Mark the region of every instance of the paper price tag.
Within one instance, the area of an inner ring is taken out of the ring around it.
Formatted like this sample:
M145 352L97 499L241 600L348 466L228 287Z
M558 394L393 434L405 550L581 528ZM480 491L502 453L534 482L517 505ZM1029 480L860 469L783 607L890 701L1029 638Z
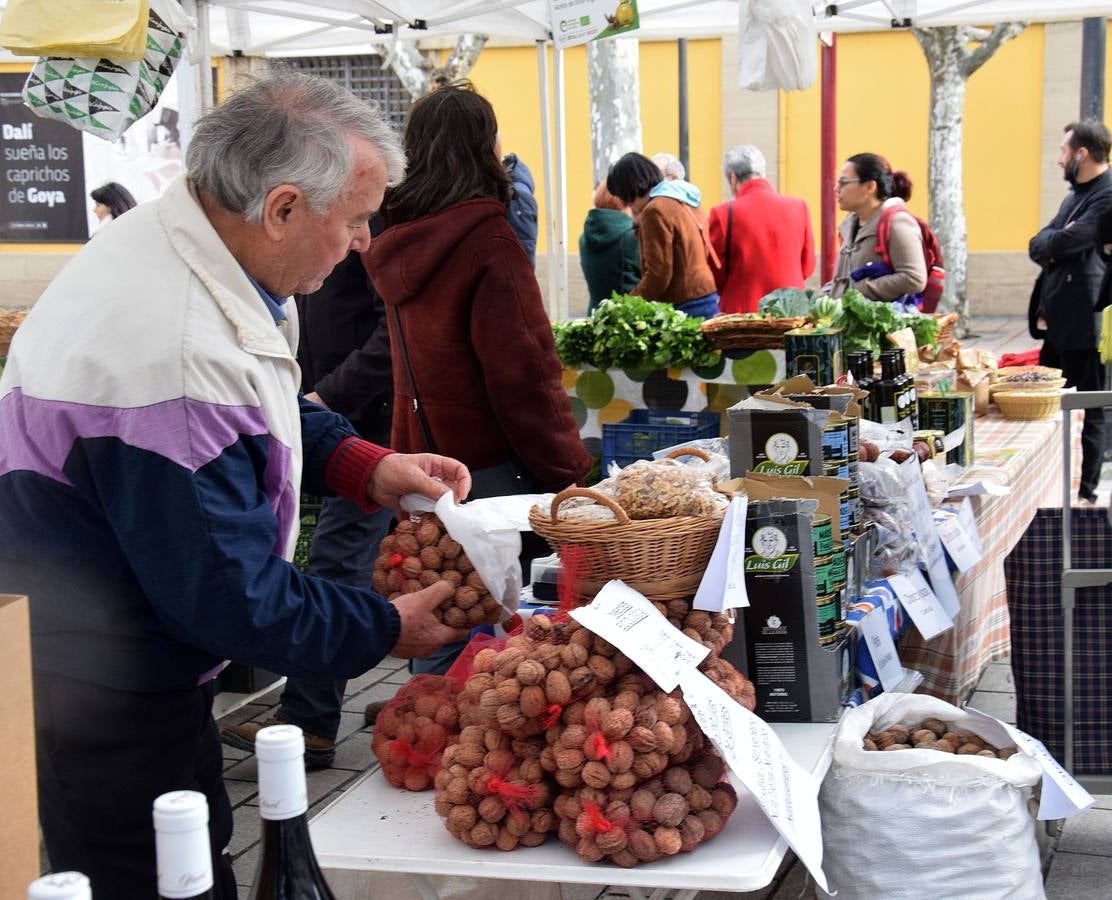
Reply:
M744 552L745 532L748 498L742 495L733 498L724 518L715 547L693 602L693 607L700 610L718 612L749 605L745 584L744 567Z
M965 496L958 509L958 516L967 537L979 553L983 554L983 548L971 500Z
M680 678L684 698L699 725L715 745L732 771L752 794L772 825L786 840L824 891L829 889L821 866L823 850L817 797L819 782L791 758L777 736L765 722L743 707L699 671L691 669Z
M953 584L942 544L934 525L930 504L927 495L920 465L914 454L900 466L901 477L907 489L907 499L911 507L913 527L934 592L951 620L957 615L960 609L960 602Z
M674 691L684 672L694 669L711 652L708 648L679 631L644 596L621 581L611 581L602 588L590 605L573 610L569 614L581 624L616 647L632 660L666 692Z
M935 522L938 535L947 552L957 568L963 574L969 571L981 561L982 555L968 535L959 517L955 515L941 515Z
M904 670L900 661L896 647L889 629L887 616L884 608L876 608L855 623L867 645L882 686L885 691L892 691L904 678Z
M1041 820L1052 820L1066 818L1094 806L1095 800L1057 761L1042 742L1011 725L966 705L965 711L996 723L1003 727L1019 748L1037 762L1044 771L1040 805L1037 818Z
M887 580L924 639L929 640L938 634L952 627L952 621L943 608L938 598L919 570L890 576Z

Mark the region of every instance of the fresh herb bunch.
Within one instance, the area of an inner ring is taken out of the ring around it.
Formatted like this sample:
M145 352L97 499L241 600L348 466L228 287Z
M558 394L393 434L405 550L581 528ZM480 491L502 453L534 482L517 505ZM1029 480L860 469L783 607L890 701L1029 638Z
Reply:
M897 313L888 302L869 300L857 290L849 289L841 296L842 308L843 348L845 352L869 348L875 355L892 346L886 336L905 327L911 327L918 347L937 345L938 323L931 315Z
M556 350L564 364L570 366L592 365L599 369L618 368L687 368L713 365L718 356L699 330L703 318L687 316L668 303L651 302L639 297L615 294L601 302L590 317L554 324Z

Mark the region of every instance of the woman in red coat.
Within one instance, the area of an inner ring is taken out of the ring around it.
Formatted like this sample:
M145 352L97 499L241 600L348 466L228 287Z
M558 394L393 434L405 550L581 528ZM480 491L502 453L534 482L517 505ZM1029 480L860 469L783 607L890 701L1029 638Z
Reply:
M383 210L387 226L363 257L371 279L385 301L391 341L394 387L392 447L401 452L435 450L467 463L479 493L503 493L558 490L582 479L591 466L561 380L562 371L539 288L527 256L505 217L512 184L495 152L497 125L492 105L467 85L448 85L420 98L411 110L404 141L408 164L406 179L386 192Z
M776 289L786 287L803 288L816 263L809 211L803 200L778 194L765 177L765 160L759 149L751 145L741 145L726 153L725 170L733 199L712 209L709 219L709 237L721 263L715 270L715 280L720 293L719 307L722 313L756 312L760 298Z

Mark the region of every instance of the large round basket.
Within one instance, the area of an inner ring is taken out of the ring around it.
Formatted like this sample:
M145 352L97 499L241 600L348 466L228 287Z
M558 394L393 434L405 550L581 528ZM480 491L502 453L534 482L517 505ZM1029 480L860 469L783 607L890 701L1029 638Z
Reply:
M593 595L609 580L620 579L652 600L664 601L690 598L697 589L716 542L722 519L713 517L681 516L663 519L632 520L614 500L596 491L583 488L569 488L556 495L548 511L533 507L529 517L532 529L558 551L571 545L585 549L583 594ZM611 509L615 521L571 521L559 518L560 505L574 497L585 497Z
M1060 412L1061 391L1056 390L1047 392L1023 391L1007 391L995 393L992 398L1005 418L1020 420L1038 420L1051 418Z

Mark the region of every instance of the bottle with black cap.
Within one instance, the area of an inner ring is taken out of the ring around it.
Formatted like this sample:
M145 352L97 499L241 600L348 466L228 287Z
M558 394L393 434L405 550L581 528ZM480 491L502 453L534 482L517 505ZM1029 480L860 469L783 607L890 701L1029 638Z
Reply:
M301 729L292 725L277 725L261 729L256 735L255 746L258 772L259 806L262 823L262 846L250 900L336 900L321 872L312 849L306 813L308 808L304 760L304 738Z
M88 877L81 873L73 871L66 871L51 874L38 878L27 887L27 900L92 900L91 886Z
M870 392L870 396L861 401L860 405L863 418L875 421L879 418L874 412L871 401L871 390L874 380L872 352L866 349L852 352L848 357L848 361L855 385L859 390Z
M154 801L152 814L155 829L158 890L159 900L210 900L213 896L213 871L208 828L209 814L206 796L197 791L182 790L162 794Z

